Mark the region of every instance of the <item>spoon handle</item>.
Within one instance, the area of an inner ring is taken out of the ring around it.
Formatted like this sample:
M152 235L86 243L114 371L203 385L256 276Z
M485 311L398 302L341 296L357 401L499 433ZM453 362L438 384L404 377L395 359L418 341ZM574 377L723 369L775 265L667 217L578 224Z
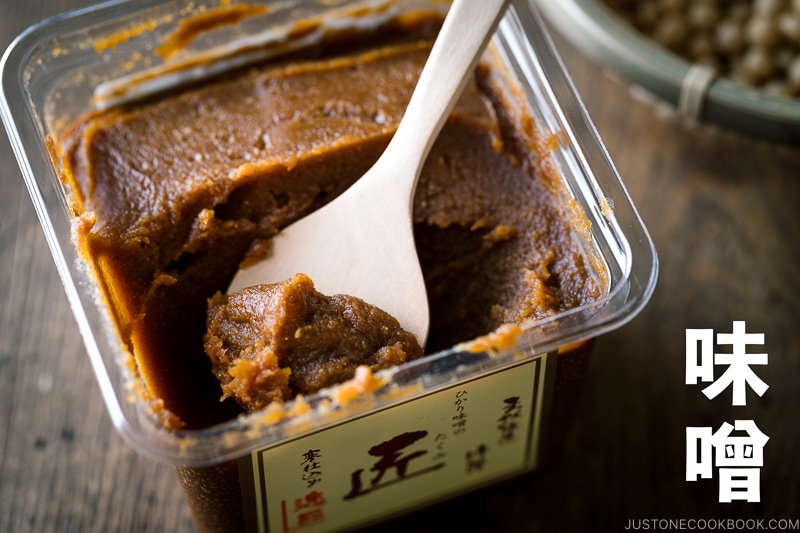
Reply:
M395 183L400 189L396 194L407 194L410 207L422 166L430 149L471 75L497 24L504 13L510 0L455 0L450 8L424 67L401 122L382 158L392 158L401 166L410 162L418 162L414 172L407 171L401 183ZM394 178L389 173L379 177Z

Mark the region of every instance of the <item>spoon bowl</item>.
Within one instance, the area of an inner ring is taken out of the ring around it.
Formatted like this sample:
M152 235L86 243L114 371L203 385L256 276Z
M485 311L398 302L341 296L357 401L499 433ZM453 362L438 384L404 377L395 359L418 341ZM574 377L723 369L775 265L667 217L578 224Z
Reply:
M404 329L416 335L419 342L424 346L429 330L428 298L413 235L413 201L416 185L427 155L466 83L510 0L455 0L449 10L402 119L389 145L374 166L352 186L327 205L283 229L273 240L271 250L263 260L239 270L228 289L229 294L247 286L284 281L298 273L306 273L314 282L316 290L326 294L349 294L384 310L396 318Z

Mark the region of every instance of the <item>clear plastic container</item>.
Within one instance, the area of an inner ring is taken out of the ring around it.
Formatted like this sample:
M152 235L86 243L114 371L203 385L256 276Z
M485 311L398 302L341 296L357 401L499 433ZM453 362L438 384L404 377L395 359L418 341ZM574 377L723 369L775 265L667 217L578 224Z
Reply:
M514 1L490 45L489 55L507 81L508 98L529 109L548 151L542 167L558 173L563 181L564 199L586 217L579 237L608 289L599 301L524 325L514 347L476 350L474 342L463 344L379 374L385 385L345 402L351 383L323 391L281 411L245 415L202 430L171 430L162 426L136 392L142 384L129 367L130 357L102 303L97 280L90 274L71 239L72 210L69 194L58 176L58 154L51 141L80 113L176 82L170 77L201 77L254 60L314 41L325 29L346 25L374 25L401 12L422 7L446 11L446 2L416 0L396 2L319 0L272 2L264 13L203 31L189 46L165 61L155 50L181 23L217 6L212 2L110 2L48 19L23 32L10 46L2 61L2 116L73 311L113 424L132 448L156 460L175 464L201 530L241 530L243 521L254 530L287 530L301 522L312 532L368 524L538 467L547 454L558 452L595 338L630 321L649 299L657 278L657 258L652 242L560 62L532 2ZM377 476L400 481L377 493L359 466L370 467L369 448L381 442L381 430L394 445L395 460ZM471 440L461 438L451 420L464 417L465 395L470 399ZM300 21L325 21L302 39L283 40ZM303 479L305 467L322 465L323 481ZM488 433L509 445L494 456L496 446L484 446ZM464 457L475 469L449 469L455 457ZM424 454L428 467L410 476ZM409 452L424 442L429 448ZM409 455L403 457L400 445L408 447Z

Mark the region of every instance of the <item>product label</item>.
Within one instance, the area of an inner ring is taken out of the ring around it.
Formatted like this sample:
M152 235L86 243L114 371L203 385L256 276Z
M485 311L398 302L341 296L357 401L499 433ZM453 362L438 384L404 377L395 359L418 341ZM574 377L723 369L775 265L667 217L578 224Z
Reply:
M254 452L240 463L242 476L253 476L253 494L243 494L249 530L274 533L304 532L317 533L365 525L533 468L537 465L547 395L555 372L547 369L548 354L543 354L519 364L341 424L294 440Z

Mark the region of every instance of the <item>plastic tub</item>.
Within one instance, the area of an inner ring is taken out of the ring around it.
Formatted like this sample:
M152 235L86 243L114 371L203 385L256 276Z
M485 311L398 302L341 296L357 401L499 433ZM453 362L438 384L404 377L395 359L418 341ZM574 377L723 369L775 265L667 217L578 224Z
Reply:
M175 465L200 530L288 530L303 524L310 532L363 526L536 468L561 446L595 338L631 320L652 295L658 271L654 246L566 74L531 3L517 0L503 19L486 55L506 80L508 97L531 112L541 158L539 170L558 174L567 211L581 214L576 233L607 289L599 300L546 318L524 322L505 348L501 334L482 349L479 338L378 374L382 385L346 401L354 384L346 383L276 409L241 416L201 429L168 429L153 413L153 406L138 393L147 386L135 368L136 361L118 334L99 285L71 240L73 214L70 194L59 178L59 152L53 148L63 128L78 115L139 91L156 91L174 75L203 77L232 64L213 60L222 56L246 63L262 58L264 49L283 54L282 36L312 20L326 21L320 28L378 22L413 8L447 9L441 2L373 2L319 1L269 3L266 12L208 29L167 62L155 51L183 20L197 21L217 4L189 2L110 2L48 19L24 32L8 49L2 61L2 116L46 236L113 424L132 448L159 461ZM376 463L380 443L392 448Z

